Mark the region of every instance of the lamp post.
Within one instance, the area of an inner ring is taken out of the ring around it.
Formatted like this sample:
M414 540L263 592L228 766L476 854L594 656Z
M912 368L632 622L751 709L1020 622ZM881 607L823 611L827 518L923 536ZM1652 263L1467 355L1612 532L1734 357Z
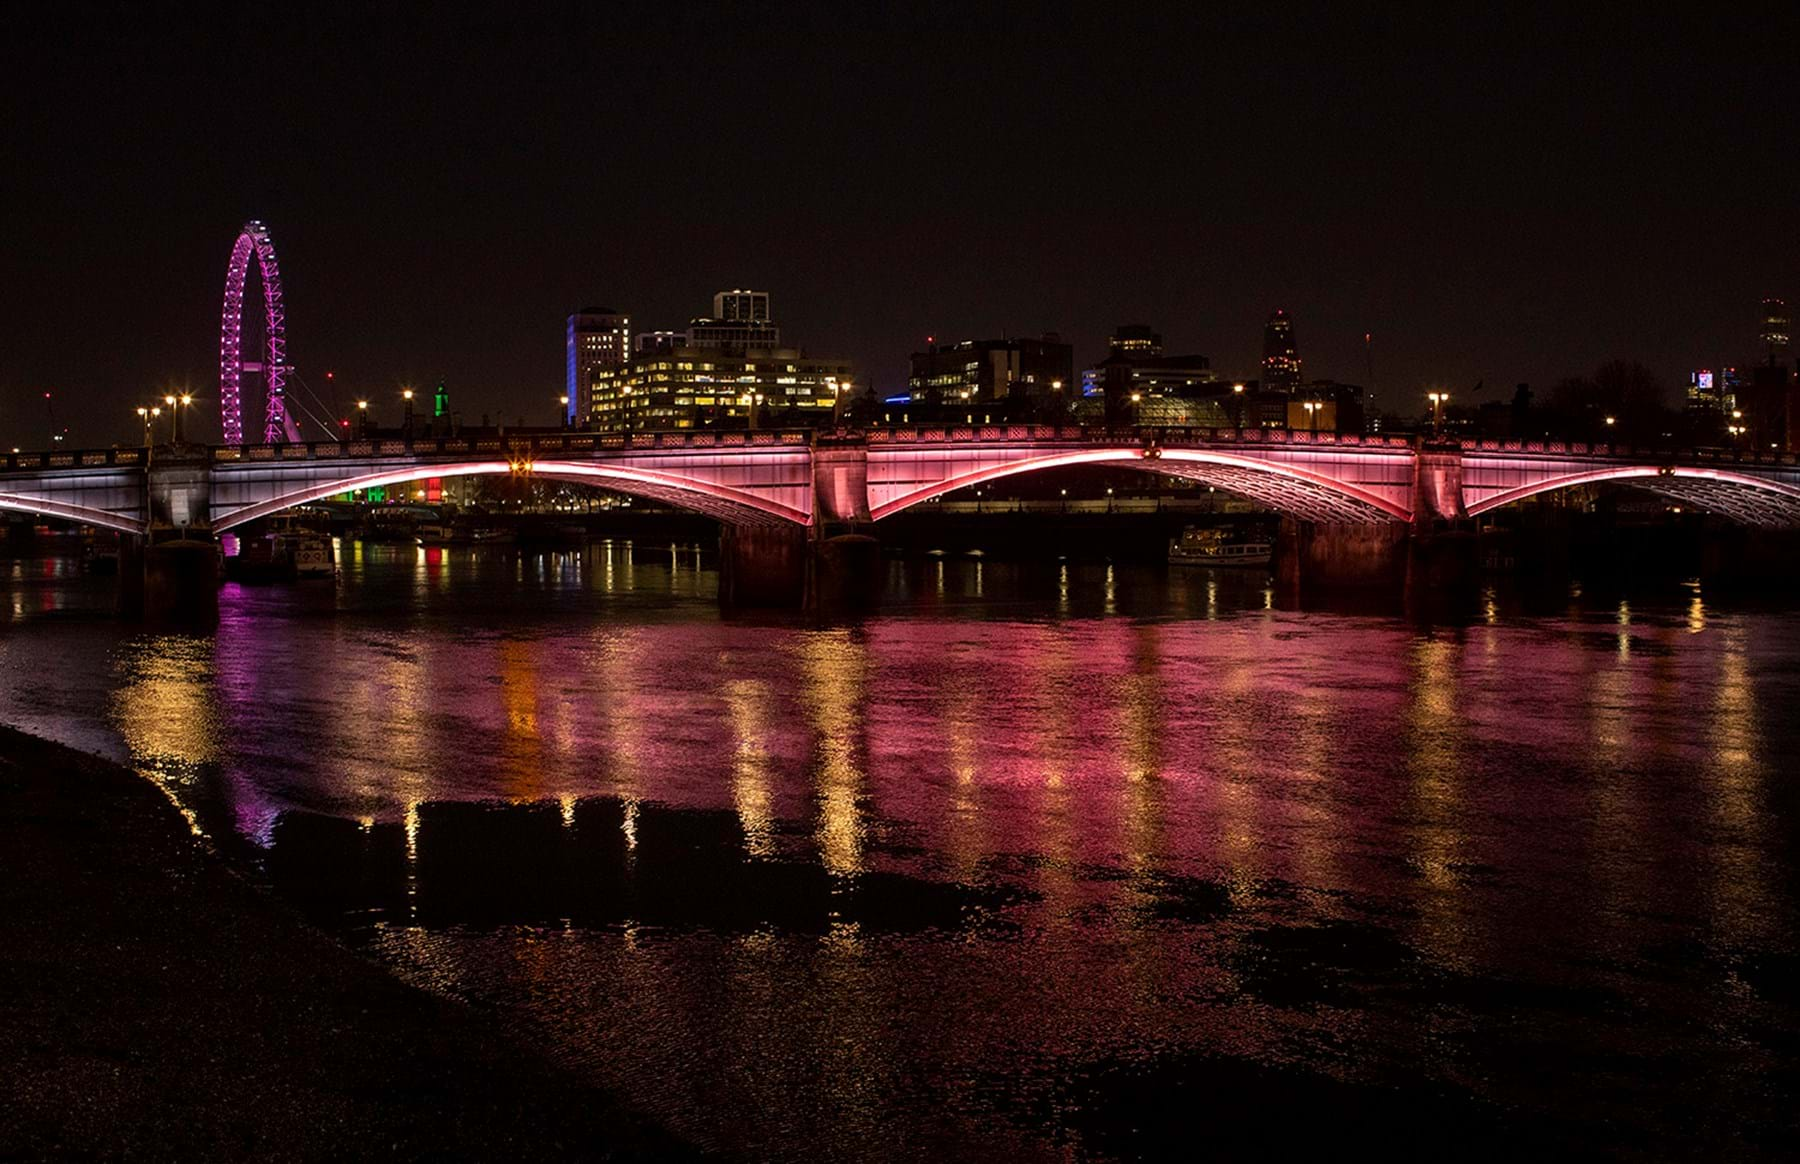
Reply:
M565 392L559 397L561 406L561 412L564 427L573 427L573 419L568 410L570 398Z
M1243 428L1242 416L1245 388L1244 383L1234 383L1232 388L1234 407L1233 406L1234 427L1240 436Z
M404 424L405 435L409 440L413 434L414 416L414 398L415 394L413 388L407 387L402 392L405 407Z
M164 395L163 402L171 414L171 443L179 443L180 436L179 427L179 417L176 409L177 399L173 394Z
M368 435L369 418L368 413L368 400L360 399L355 403L358 411L357 422L357 435L359 439L366 439Z
M1445 392L1434 391L1427 394L1428 399L1431 403L1433 412L1433 432L1434 438L1442 439L1442 431L1443 407L1449 398L1449 394Z

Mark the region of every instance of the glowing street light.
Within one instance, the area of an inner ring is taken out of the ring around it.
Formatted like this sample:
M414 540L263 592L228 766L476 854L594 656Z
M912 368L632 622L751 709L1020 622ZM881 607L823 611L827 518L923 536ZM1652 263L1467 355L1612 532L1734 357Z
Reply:
M1431 402L1433 410L1433 418L1434 436L1441 436L1442 426L1442 408L1449 398L1449 393L1437 391L1427 393L1427 398Z

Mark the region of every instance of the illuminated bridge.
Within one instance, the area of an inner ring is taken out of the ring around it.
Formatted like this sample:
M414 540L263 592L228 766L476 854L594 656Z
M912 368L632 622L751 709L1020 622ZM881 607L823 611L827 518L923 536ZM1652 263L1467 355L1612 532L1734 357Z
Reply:
M36 513L140 535L163 528L218 532L320 498L427 477L527 473L544 479L577 481L707 514L730 526L809 529L824 534L863 527L949 492L1042 470L1081 465L1127 468L1199 481L1309 523L1362 525L1425 524L1471 516L1557 489L1608 482L1630 484L1755 527L1800 527L1800 469L1791 457L1734 458L1730 453L1671 455L1581 443L1472 441L1419 445L1406 438L1257 430L1147 428L1118 430L1038 426L946 426L849 432L761 431L535 435L498 438L425 437L212 447L184 446L0 455L0 509Z

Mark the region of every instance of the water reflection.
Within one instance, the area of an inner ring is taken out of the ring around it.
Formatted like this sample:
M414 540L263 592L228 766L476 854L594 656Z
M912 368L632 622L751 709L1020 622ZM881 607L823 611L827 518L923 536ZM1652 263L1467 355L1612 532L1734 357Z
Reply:
M1527 617L1502 589L1487 593L1472 625L1421 629L1389 618L1273 611L1261 580L1075 562L1028 566L960 558L895 563L884 612L853 627L718 615L704 558L620 542L565 554L357 549L334 588L227 589L214 636L139 636L105 618L20 618L0 638L0 697L14 721L130 757L215 837L241 837L277 889L418 981L515 1015L524 1032L702 1140L756 1156L1073 1158L1142 1155L1187 1119L1268 1126L1274 1101L1314 1104L1356 1126L1372 1112L1426 1129L1485 1128L1511 1146L1523 1112L1563 1151L1630 1129L1677 1151L1730 1148L1723 1126L1775 1136L1796 1103L1795 800L1783 769L1800 733L1779 711L1800 697L1800 628L1789 615L1730 609L1704 596L1570 598L1553 617ZM9 598L58 585L65 610L90 602L82 583L11 574ZM1754 1086L1681 1087L1701 1075Z

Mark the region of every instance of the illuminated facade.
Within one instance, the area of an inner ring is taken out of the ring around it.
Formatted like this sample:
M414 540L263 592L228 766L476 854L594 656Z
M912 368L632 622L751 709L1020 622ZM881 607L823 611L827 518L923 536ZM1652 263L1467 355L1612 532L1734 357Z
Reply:
M1784 362L1787 358L1790 342L1790 317L1785 300L1778 298L1765 298L1761 304L1762 323L1760 337L1767 350L1768 361L1772 364Z
M1271 316L1265 326L1262 366L1262 385L1266 391L1290 392L1302 383L1302 364L1295 345L1291 319L1284 310L1278 309Z
M592 413L594 385L601 372L621 368L629 355L631 319L629 315L614 312L609 308L586 308L568 317L566 335L566 373L567 417L571 423Z
M1109 342L1111 353L1132 358L1151 358L1163 356L1163 337L1145 324L1124 324L1117 327Z
M948 408L1005 402L1027 409L1073 391L1073 348L1052 333L1037 339L965 340L953 345L929 345L926 351L911 353L910 402L927 409L937 406Z
M1722 414L1728 407L1724 400L1724 378L1715 374L1712 369L1698 369L1691 372L1685 398L1685 411L1694 414Z
M754 321L767 322L772 319L769 292L739 290L717 292L713 298L713 320L748 322Z
M854 368L847 360L814 358L796 349L754 348L735 350L686 344L638 354L621 366L596 370L588 422L597 431L630 431L794 425L815 426L831 422L840 400L847 403L858 385Z

